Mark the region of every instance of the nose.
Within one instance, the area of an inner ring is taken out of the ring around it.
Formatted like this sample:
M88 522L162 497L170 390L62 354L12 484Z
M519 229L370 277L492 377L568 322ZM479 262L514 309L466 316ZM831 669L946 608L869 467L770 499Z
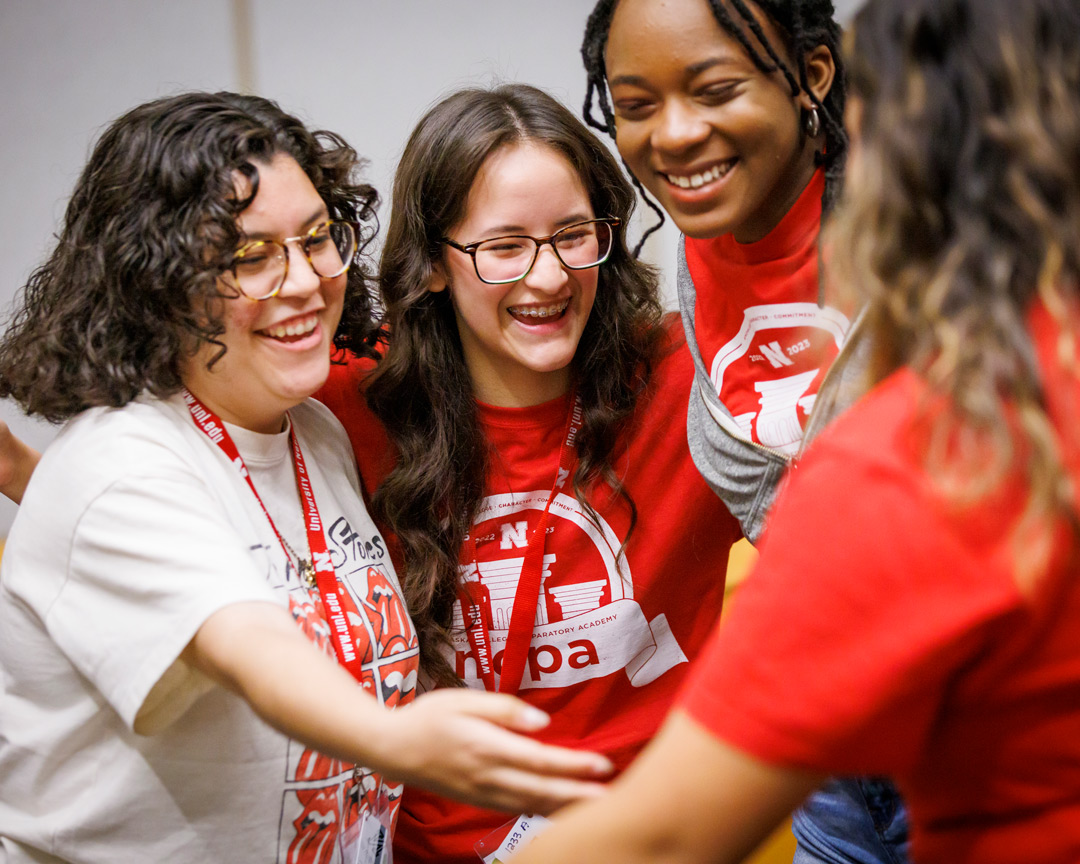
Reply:
M556 254L550 241L540 246L533 266L524 278L524 283L535 290L553 292L560 290L569 278L566 269Z
M297 243L288 252L288 271L286 279L279 292L278 296L306 296L320 289L323 280L315 271Z
M698 110L678 99L670 99L665 101L656 118L656 122L651 135L651 142L654 149L670 154L681 154L706 140L710 133L710 126L700 115Z

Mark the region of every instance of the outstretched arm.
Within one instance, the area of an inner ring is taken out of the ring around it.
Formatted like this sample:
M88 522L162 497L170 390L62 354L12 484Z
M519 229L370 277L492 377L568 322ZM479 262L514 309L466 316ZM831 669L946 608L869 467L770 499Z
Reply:
M775 767L755 759L717 739L685 713L675 711L655 739L601 799L574 806L560 815L513 859L513 864L545 864L549 862L592 864L599 861L616 861L627 864L662 861L674 864L737 864L753 851L781 821L823 779L817 775Z
M20 503L31 475L41 457L39 452L32 448L12 433L6 423L0 420L0 493L7 497L16 504Z
M328 755L378 771L393 780L418 786L480 806L523 812L547 813L577 799L599 795L604 787L587 779L609 774L612 766L600 755L544 745L517 732L532 732L546 725L548 716L513 697L463 690L439 691L421 696L409 706L391 711L380 706L343 668L316 648L299 630L286 611L267 602L238 603L217 611L201 626L180 659L244 698L264 721L285 734Z

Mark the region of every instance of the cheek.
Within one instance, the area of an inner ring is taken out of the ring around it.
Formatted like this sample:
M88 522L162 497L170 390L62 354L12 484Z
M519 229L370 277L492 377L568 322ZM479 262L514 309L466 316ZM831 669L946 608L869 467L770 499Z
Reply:
M643 158L647 155L644 151L644 146L648 140L648 134L643 123L628 123L616 120L615 141L616 147L621 157L628 163L633 166L635 161Z
M225 307L222 320L225 327L224 338L233 340L249 336L254 330L258 329L258 319L261 311L258 303L244 298L225 300Z

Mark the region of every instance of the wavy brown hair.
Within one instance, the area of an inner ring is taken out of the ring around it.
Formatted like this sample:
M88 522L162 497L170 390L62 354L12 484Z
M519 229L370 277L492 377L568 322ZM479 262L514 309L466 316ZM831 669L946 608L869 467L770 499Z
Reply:
M822 200L823 212L829 213L840 189L848 140L843 125L845 89L844 64L840 49L841 32L831 0L701 0L708 5L718 25L741 45L757 68L765 74L781 73L794 99L804 90L817 108L826 138L824 150L816 154L817 164L825 166L826 185ZM581 52L587 76L587 89L582 115L588 124L616 139L615 117L607 88L605 54L611 23L619 0L598 0L587 21ZM833 84L823 100L819 100L808 88L805 55L820 45L825 46L833 56L835 71ZM635 251L639 252L648 236L660 228L665 220L664 213L627 168L633 182L643 199L660 219L642 235ZM749 7L756 7L775 24L786 43L781 46L772 45ZM795 61L792 69L782 58L781 50ZM600 113L599 119L593 115L594 102ZM755 42L765 49L764 56L755 46Z
M375 191L354 179L361 160L343 140L330 132L312 132L269 100L240 94L191 92L142 104L113 122L97 143L72 193L54 251L32 274L0 345L0 396L16 398L25 411L57 423L91 406L123 406L144 391L165 398L181 389L180 366L205 341L224 349L217 339L223 332L220 276L228 270L241 237L236 218L258 193L258 168L280 153L293 157L308 176L334 218L364 222L361 249L373 234ZM341 342L358 351L372 353L375 333L369 277L358 256L348 276ZM238 172L250 181L250 196L239 199L235 182Z
M926 469L955 500L972 502L1000 485L1010 472L1019 470L1031 496L1015 537L1020 582L1028 581L1045 563L1048 516L1071 515L1076 503L1067 485L1027 324L1031 304L1040 299L1062 325L1064 357L1075 367L1076 319L1068 320L1068 307L1077 300L1080 255L1080 4L1070 0L908 0L870 3L855 20L848 65L850 94L856 102L853 152L844 204L839 208L831 238L841 282L858 284L867 296L868 335L874 350L871 377L876 381L903 365L911 367L954 407L932 427Z
M489 450L476 415L475 400L448 291L428 291L434 267L444 253L441 241L463 217L474 178L491 154L522 141L551 147L567 159L583 182L596 215L619 217L625 226L634 207L634 194L608 150L565 108L543 91L524 85L505 85L492 90L470 89L453 93L428 112L409 139L395 178L391 216L382 257L380 284L390 338L384 356L367 388L368 401L387 429L398 450L398 463L374 496L375 511L399 537L404 553L403 590L419 633L424 668L439 684L459 683L440 650L449 642L452 605L456 597L460 547L482 500ZM573 478L574 494L591 515L587 490L604 480L630 509L632 531L637 509L611 467L618 439L647 383L663 337L655 273L631 258L620 231L610 257L600 268L595 302L572 362L572 376L585 413L577 444L578 462Z

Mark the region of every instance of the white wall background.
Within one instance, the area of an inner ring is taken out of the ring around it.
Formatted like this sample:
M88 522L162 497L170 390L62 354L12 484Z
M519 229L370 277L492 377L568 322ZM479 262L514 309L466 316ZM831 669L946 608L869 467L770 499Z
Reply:
M337 131L371 161L368 178L387 199L394 166L408 133L428 106L457 85L521 80L543 87L579 113L586 88L578 50L592 0L308 0L185 0L181 3L140 0L0 0L0 243L0 315L4 320L16 295L35 266L48 254L69 193L94 141L110 120L142 101L188 89L248 89L271 98L312 125ZM0 417L24 438L41 448L54 436L52 427L26 419L12 403L0 403ZM666 269L669 296L676 235L670 228L651 239L646 256ZM4 499L0 504L0 537L6 535L16 508ZM835 0L840 20L846 21L863 0Z

